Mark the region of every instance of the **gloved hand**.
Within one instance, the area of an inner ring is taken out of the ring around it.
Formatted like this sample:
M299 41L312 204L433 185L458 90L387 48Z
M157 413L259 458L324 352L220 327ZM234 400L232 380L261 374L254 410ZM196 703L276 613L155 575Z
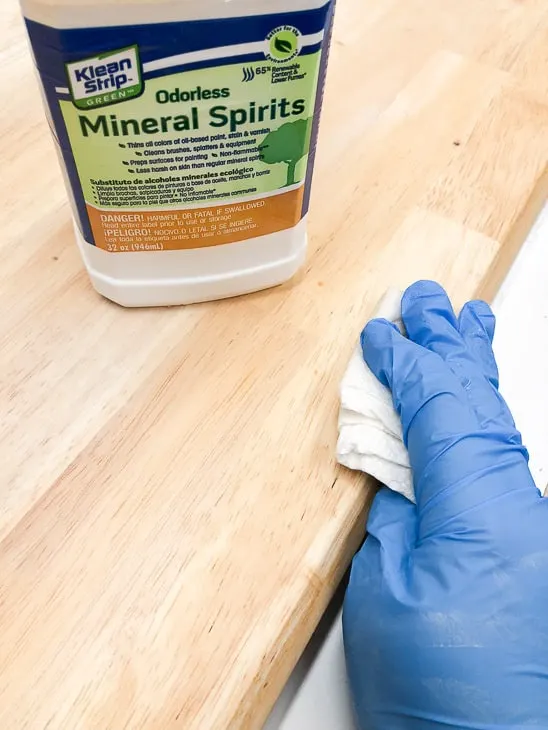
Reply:
M498 373L491 345L496 321L485 302L469 302L457 320L444 290L432 282L418 282L407 291L403 300L403 317L409 339L404 338L388 321L373 320L362 333L363 357L379 379L390 388L401 419L413 469L417 506L385 488L377 495L367 525L369 535L354 561L344 609L344 631L348 673L361 730L418 730L548 728L548 501L539 496L528 467L528 456L509 411L498 391ZM535 372L534 362L523 377L548 378L548 373Z

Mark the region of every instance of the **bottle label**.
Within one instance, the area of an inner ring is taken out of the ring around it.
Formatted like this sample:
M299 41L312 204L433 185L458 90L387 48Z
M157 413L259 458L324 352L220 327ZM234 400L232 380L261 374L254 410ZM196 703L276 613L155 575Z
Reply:
M54 133L66 165L82 235L87 242L109 252L178 250L227 244L293 228L307 212L333 11L333 1L318 9L272 15L118 27L59 30L26 20L30 37L53 123Z

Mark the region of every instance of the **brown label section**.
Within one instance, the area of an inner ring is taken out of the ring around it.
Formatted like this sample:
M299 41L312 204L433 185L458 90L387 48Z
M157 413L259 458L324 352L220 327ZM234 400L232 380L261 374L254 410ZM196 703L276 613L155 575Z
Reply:
M296 190L246 202L183 210L134 212L111 210L100 210L91 205L87 207L96 244L99 248L112 252L124 252L191 249L231 243L288 229L297 224L301 218L304 186Z

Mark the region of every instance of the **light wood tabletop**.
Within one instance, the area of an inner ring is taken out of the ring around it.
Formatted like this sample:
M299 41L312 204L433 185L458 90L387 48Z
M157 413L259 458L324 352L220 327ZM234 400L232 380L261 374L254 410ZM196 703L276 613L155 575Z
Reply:
M548 6L544 0L339 0L313 192L309 258L303 274L279 289L229 301L165 310L123 310L93 293L72 238L70 215L15 1L7 0L0 9L1 170L0 311L0 726L4 730L234 730L260 728L330 599L364 533L371 484L334 464L339 382L361 328L388 286L403 287L418 278L438 278L459 302L473 296L492 297L546 197L548 148Z

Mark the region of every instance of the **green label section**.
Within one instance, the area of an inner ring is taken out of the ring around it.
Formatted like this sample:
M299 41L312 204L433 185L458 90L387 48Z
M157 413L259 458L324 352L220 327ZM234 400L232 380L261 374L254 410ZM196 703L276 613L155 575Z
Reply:
M266 62L239 64L180 73L145 81L142 95L102 109L78 110L70 100L60 102L86 202L101 208L169 208L197 202L211 202L282 191L303 181L306 174L321 53L298 57L285 65Z

